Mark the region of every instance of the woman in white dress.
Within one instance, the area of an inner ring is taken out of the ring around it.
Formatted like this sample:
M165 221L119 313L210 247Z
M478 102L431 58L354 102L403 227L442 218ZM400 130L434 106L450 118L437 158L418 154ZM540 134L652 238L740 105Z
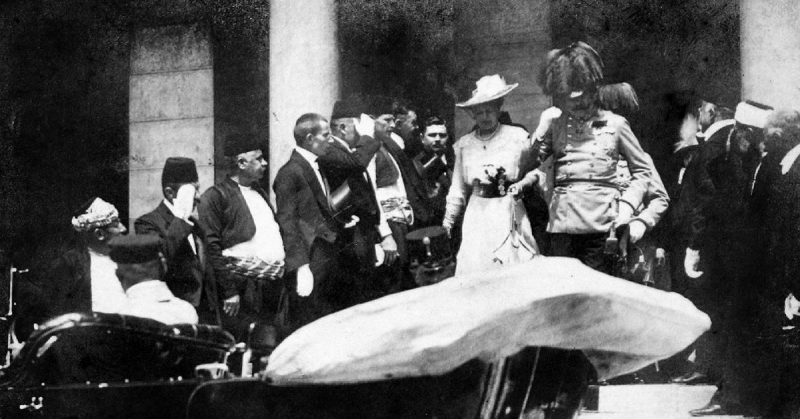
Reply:
M457 254L456 275L489 270L529 260L539 253L523 203L516 198L520 191L537 183L537 174L525 170L532 149L528 134L524 129L499 123L499 116L504 97L519 84L508 85L499 75L485 76L478 80L472 98L456 105L467 110L475 120L477 126L475 130L464 136L454 145L455 161L452 184L447 197L446 212L443 225L449 231L455 224L463 211L462 242Z

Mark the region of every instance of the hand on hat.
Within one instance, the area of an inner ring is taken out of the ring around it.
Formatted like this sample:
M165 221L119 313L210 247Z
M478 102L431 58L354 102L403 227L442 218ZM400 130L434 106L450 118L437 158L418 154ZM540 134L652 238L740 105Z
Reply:
M701 276L703 272L697 270L699 265L700 259L700 251L695 249L687 248L684 263L684 268L687 275L691 278L697 278Z
M799 302L791 292L786 298L784 304L784 313L787 318L791 320L796 316L800 316L800 300Z
M561 117L562 111L558 108L553 106L544 110L540 116L539 124L534 133L535 138L540 138L544 137L550 129L552 125L557 119Z
M305 264L298 268L297 275L297 286L296 290L298 295L302 297L306 297L310 295L313 291L314 283L313 273L311 272L309 264Z
M363 136L367 136L374 137L376 129L376 121L372 119L372 118L365 114L361 114L361 117L355 121L355 128L359 135Z
M176 193L176 197L174 200L174 207L177 214L176 215L183 219L187 219L192 216L195 208L195 203L197 192L197 190L194 185L190 183L182 184Z

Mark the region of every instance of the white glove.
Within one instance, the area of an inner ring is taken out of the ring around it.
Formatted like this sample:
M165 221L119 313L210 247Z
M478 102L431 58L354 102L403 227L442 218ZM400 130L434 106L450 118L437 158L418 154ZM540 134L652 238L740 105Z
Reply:
M796 316L800 316L800 300L799 302L791 292L785 299L784 312L786 316L789 320Z
M345 229L348 229L356 226L360 220L360 219L358 216L354 215L352 215L350 221L347 222L344 226Z
M640 220L635 219L628 222L629 234L629 238L631 243L636 243L642 238L646 231L646 224Z
M314 282L313 273L311 272L309 264L305 264L298 268L297 275L297 294L302 297L306 297L310 295L313 290Z
M633 209L630 205L625 202L620 202L618 208L618 215L616 219L616 226L621 226L629 223L633 215Z
M193 184L188 183L180 186L176 194L176 198L174 199L173 204L176 214L179 218L188 219L195 209L197 190Z
M555 107L551 107L544 110L540 116L540 121L538 126L534 132L534 136L540 138L544 136L550 129L554 121L561 117L562 112L559 108Z
M366 136L375 137L375 121L369 116L365 114L361 114L360 119L356 120L354 125L357 132L362 136Z
M687 248L684 263L684 268L687 275L691 278L696 278L700 277L704 273L701 271L696 271L699 265L700 259L700 251L689 248Z

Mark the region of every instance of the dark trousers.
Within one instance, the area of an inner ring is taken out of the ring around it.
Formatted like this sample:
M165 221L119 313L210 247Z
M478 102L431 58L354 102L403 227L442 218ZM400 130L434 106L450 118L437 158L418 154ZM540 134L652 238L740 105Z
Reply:
M283 278L278 280L264 281L259 288L250 292L260 292L260 307L253 307L248 298L245 298L244 293L240 294L240 309L236 316L229 316L220 308L220 314L223 328L234 336L238 342L246 340L249 329L251 323L272 323L278 310L279 302L284 282ZM220 297L220 304L223 304L223 299ZM203 318L201 314L201 323L203 322Z
M613 260L604 253L606 239L609 235L605 233L579 234L552 233L550 236L550 256L559 256L576 258L589 267L598 271L608 274L612 274L613 264Z
M387 294L401 291L413 288L414 284L413 279L409 270L409 258L406 237L409 231L408 224L391 221L387 221L398 249L398 258L393 265L389 266L382 265L378 270L377 274L384 285L384 289Z

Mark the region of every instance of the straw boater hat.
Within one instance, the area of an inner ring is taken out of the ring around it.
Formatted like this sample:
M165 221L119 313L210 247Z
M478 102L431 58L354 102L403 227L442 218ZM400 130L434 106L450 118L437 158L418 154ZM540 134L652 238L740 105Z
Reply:
M494 75L481 77L476 83L476 89L472 91L472 97L468 100L464 102L456 104L457 107L470 107L498 99L506 95L519 85L516 83L508 85L504 79L497 74Z

